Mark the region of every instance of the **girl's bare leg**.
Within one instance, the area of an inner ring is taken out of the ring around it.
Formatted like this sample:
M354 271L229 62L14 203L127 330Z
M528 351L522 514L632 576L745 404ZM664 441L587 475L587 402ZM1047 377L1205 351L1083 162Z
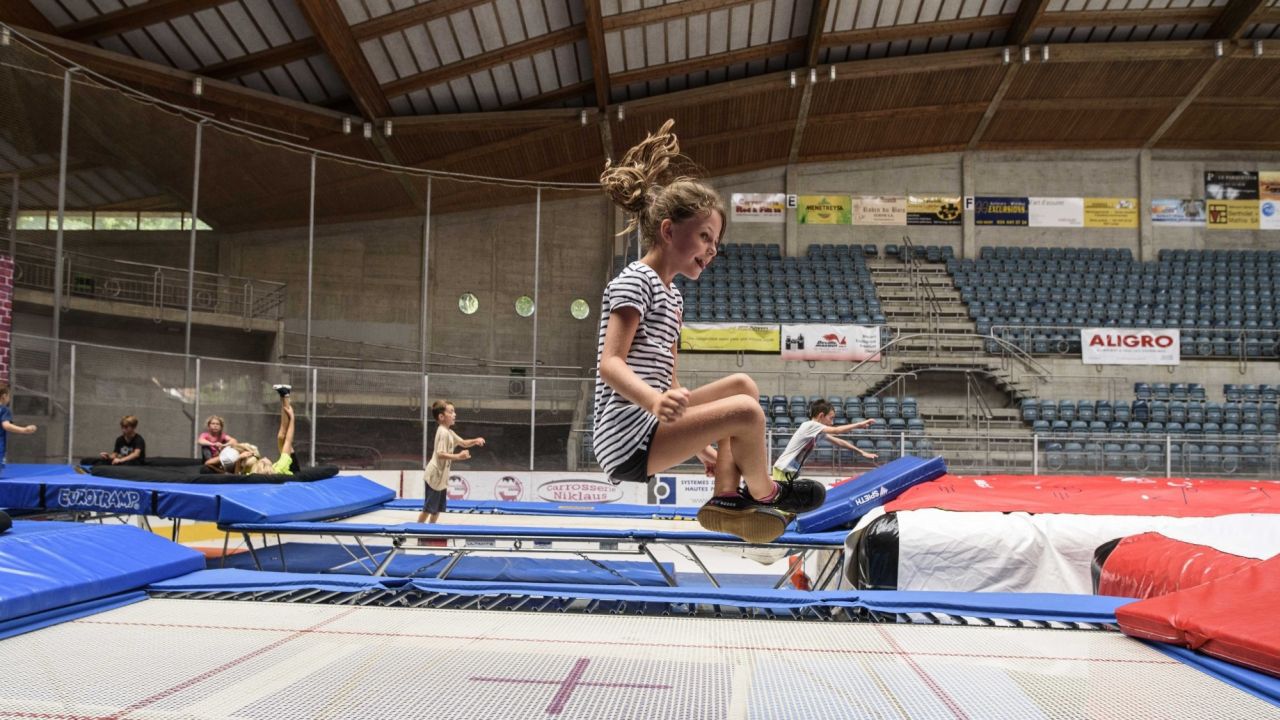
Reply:
M293 454L294 433L295 429L295 418L289 396L282 396L281 401L281 415L277 438L279 453Z
M689 406L684 415L676 421L659 425L650 447L647 470L651 474L663 471L688 459L712 442L720 443L720 456L717 461L716 492L732 492L737 486L736 478L730 483L731 474L741 475L753 497L764 497L773 493L774 484L769 474L765 444L765 418L756 395L736 394ZM715 392L706 392L703 397L713 396ZM725 386L716 389L724 393Z

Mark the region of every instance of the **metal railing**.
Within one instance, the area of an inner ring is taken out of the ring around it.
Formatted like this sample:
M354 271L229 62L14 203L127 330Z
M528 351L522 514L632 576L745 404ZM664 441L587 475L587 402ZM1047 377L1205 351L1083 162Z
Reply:
M53 292L55 288L69 298L77 297L152 307L158 322L164 309L186 310L188 273L182 269L101 257L77 252L63 251L63 278L55 283L56 254L54 248L27 242L17 242L14 283L17 287ZM241 317L247 323L254 320L278 321L283 318L286 286L282 283L197 271L194 275L192 299L193 310Z

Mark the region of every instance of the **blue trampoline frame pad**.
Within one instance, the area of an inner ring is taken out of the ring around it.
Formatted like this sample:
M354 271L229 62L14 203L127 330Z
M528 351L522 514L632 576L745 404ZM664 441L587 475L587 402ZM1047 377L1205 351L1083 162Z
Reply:
M122 514L135 514L223 523L307 521L347 516L378 506L394 498L395 492L359 475L342 475L320 481L271 484L202 484L135 482L79 474L64 466L22 466L16 477L7 467L0 481L0 507L55 511L77 510ZM34 468L57 468L60 472L44 472Z
M201 553L132 526L53 522L16 521L10 530L0 535L0 637L28 630L31 621L46 625L51 613L56 620L58 610L138 590L154 582L201 570L205 563Z

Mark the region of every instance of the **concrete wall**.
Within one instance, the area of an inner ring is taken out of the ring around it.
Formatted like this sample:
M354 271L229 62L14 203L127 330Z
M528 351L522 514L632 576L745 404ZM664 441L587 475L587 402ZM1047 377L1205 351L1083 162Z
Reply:
M64 231L63 235L65 251L115 260L136 262L184 269L188 267L190 231ZM199 231L197 235L195 270L205 272L219 272L218 235L211 231ZM19 242L27 242L53 248L56 244L56 231L18 231L17 236ZM23 251L19 247L19 262Z

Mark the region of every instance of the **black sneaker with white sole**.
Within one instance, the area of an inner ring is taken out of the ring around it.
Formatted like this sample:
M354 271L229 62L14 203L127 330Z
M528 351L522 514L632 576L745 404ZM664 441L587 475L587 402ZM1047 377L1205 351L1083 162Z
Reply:
M272 387L282 398L290 395L292 389L290 385L286 384L277 384Z
M783 513L770 507L761 505L743 493L729 496L717 496L712 498L700 508L697 514L698 522L707 530L731 534L752 543L768 543L778 538L785 530L788 519Z
M778 491L774 499L769 502L754 501L761 505L794 515L810 511L822 506L825 501L826 493L825 487L817 481L806 479L789 479L777 481Z

